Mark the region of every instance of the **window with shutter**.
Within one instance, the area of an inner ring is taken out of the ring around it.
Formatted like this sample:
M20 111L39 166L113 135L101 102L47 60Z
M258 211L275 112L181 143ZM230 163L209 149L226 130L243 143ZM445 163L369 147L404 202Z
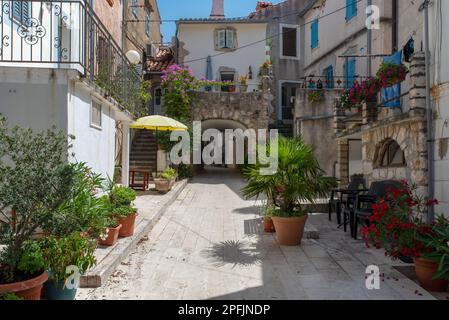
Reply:
M346 0L346 20L348 21L350 20L357 15L357 0Z
M133 8L132 9L133 14L137 19L138 15L138 0L133 0L132 3Z
M95 100L92 100L91 107L91 113L90 122L91 126L95 127L96 128L101 129L102 123L102 105Z
M233 38L234 34L233 30L226 30L226 48L234 48Z
M347 81L345 81L345 86L348 88L352 88L353 84L355 80L356 72L356 61L354 57L354 59L350 59L348 60L348 64L347 66L345 62L344 69L344 73L346 78L347 76Z
M224 49L235 49L236 47L236 33L235 29L231 28L225 28L221 29L217 29L214 31L215 35L215 47L217 50Z
M311 27L311 47L312 49L317 47L318 46L319 38L319 23L318 19L316 19L312 22Z
M150 37L150 17L147 12L146 16L145 25L145 31L147 36Z
M325 83L325 87L329 89L335 88L334 87L334 81L333 66L330 66L324 69Z
M30 3L27 1L14 1L13 4L13 8L12 12L13 16L14 19L21 23L25 23L30 16Z

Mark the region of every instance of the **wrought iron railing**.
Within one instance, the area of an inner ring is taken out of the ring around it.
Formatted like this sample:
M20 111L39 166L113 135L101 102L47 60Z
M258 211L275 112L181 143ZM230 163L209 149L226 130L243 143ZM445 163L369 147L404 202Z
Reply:
M6 1L0 0L0 66L15 66L76 69L85 77L104 89L106 93L134 114L139 114L142 106L139 100L139 95L141 87L141 78L135 68L129 61L106 28L90 6L85 0L74 0L52 1L34 0L26 1L22 0Z
M353 77L335 76L331 77L323 76L317 76L311 75L303 78L303 89L344 89L352 87L353 82L357 81L359 83L363 81L368 79L368 77L363 77L357 75Z

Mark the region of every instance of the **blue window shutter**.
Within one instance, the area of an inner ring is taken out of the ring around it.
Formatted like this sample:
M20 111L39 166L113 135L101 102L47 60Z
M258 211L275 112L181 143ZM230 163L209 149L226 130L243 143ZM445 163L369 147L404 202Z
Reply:
M135 17L138 17L138 9L137 4L138 6L138 2L137 0L133 0L132 3L133 6L132 11Z
M357 15L357 0L346 0L346 17L345 17L348 22L350 20Z
M22 23L25 23L26 21L30 16L30 3L26 1L14 1L13 4L13 8L12 13L14 18Z
M349 63L348 70L348 84L350 88L352 87L355 80L356 59L350 59L348 63Z
M333 66L328 66L324 71L325 78L326 82L326 88L330 89L334 88L334 81Z
M316 48L318 45L319 39L318 34L319 36L318 23L318 19L316 19L312 22L311 27L311 46L312 48Z

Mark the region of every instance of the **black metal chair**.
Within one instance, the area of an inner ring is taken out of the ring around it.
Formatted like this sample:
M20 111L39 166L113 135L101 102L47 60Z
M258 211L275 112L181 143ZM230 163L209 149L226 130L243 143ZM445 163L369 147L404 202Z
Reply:
M332 210L334 206L337 217L337 223L341 226L342 224L341 219L342 205L346 204L346 203L350 197L366 189L366 181L362 175L353 175L346 189L332 189L328 205L329 221L333 220L332 219Z
M369 221L369 219L373 213L372 205L382 198L385 198L387 195L389 190L393 189L397 189L401 187L401 182L394 180L386 180L372 183L369 190L366 194L360 194L356 196L353 208L352 216L350 220L351 225L352 233L353 238L357 240L358 236L358 226L360 222L367 224Z

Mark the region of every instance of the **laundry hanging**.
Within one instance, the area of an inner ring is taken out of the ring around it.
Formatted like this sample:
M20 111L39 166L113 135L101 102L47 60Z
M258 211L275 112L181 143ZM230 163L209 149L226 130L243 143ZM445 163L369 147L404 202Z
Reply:
M415 51L414 44L415 42L413 38L410 38L408 42L406 44L403 49L404 61L410 63L411 61L411 59Z
M381 93L381 97L382 105L386 107L393 108L400 107L401 103L400 99L401 93L401 84L399 83L388 88L382 89ZM402 49L392 55L383 59L383 63L402 64ZM397 100L392 100L397 97Z

